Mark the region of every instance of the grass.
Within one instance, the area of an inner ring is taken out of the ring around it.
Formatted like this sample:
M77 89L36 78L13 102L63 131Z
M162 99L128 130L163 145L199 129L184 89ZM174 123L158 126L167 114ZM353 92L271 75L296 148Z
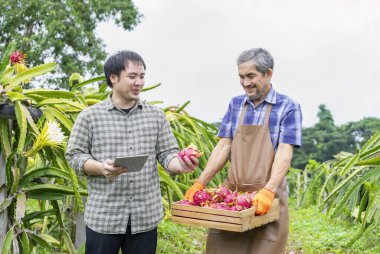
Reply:
M158 228L158 241L157 254L165 254L169 253L174 254L200 254L205 253L205 245L207 233L206 229L198 227L192 227L171 222L169 219L165 219L165 220L161 222Z
M296 210L291 199L290 199L290 231L287 248L287 254L367 254L380 253L380 229L374 229L368 232L350 247L345 246L350 238L354 236L358 227L337 219L330 219L316 208L312 207ZM158 230L159 234L158 247L157 254L172 253L177 253L196 254L205 253L205 245L207 234L207 230L199 227L191 227L173 223L166 218L159 226Z

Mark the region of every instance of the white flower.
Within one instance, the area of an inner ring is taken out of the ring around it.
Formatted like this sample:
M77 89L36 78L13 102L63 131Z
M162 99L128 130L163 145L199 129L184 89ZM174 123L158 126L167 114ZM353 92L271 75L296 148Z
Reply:
M63 143L64 142L66 138L64 135L64 134L58 124L58 123L50 121L47 124L47 128L46 135L47 135L46 139L46 143L55 146L53 145L58 145Z
M66 138L66 137L59 126L58 122L52 121L48 121L44 126L41 132L38 136L32 147L25 155L26 156L31 156L35 154L44 147L46 146L50 146L51 148L55 148L61 145L65 142Z

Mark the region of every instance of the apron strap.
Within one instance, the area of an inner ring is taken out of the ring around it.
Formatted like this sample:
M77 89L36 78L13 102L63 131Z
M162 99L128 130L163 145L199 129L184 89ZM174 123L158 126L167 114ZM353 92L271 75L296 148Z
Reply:
M269 126L269 120L272 107L272 104L268 104L265 117L263 125L265 125Z
M248 104L246 103L243 107L243 109L240 116L238 126L243 124L243 121L247 110Z

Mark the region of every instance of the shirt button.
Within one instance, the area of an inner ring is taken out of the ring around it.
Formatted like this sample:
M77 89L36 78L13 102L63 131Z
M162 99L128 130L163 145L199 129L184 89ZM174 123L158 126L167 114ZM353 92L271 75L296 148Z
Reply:
M128 133L131 133L133 131L128 131Z
M133 183L133 180L130 180L130 183Z
M129 196L131 197L128 199L133 200L133 196Z
M132 147L129 147L130 150L132 150Z

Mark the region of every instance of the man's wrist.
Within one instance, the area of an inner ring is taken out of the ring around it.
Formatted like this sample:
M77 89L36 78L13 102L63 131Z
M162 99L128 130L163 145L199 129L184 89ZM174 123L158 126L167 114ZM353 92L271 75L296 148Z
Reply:
M273 193L276 193L277 187L273 185L268 183L264 188L268 190Z

